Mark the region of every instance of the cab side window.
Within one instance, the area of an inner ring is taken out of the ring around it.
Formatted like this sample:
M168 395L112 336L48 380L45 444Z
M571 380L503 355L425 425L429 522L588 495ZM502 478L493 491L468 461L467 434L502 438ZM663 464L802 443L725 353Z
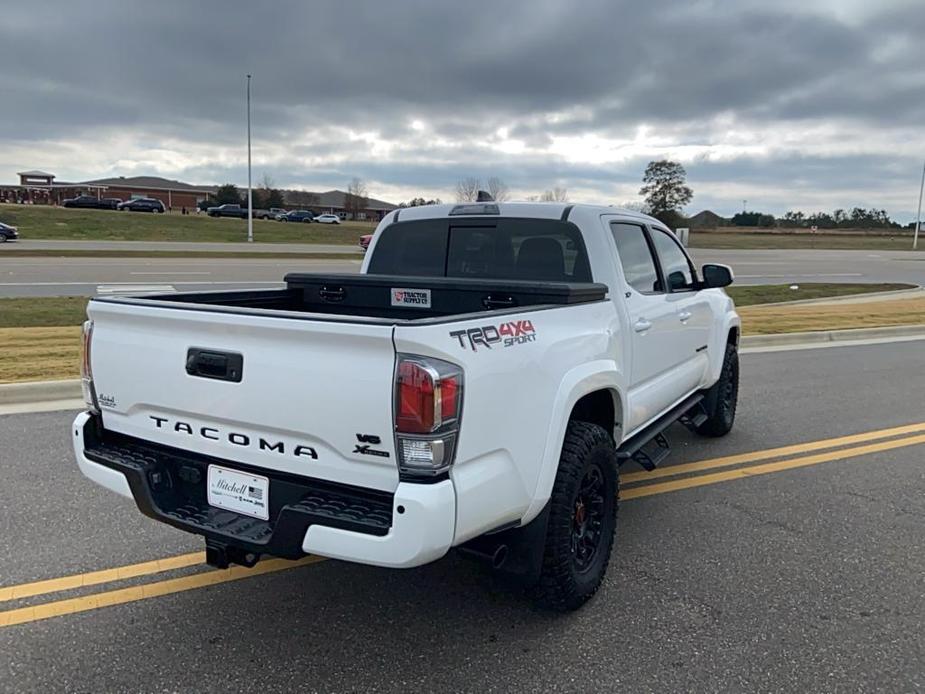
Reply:
M658 293L662 291L661 285L656 267L655 261L646 238L645 231L642 226L626 223L612 222L610 226L615 241L626 282L635 290L644 294Z
M651 237L661 265L662 271L670 292L692 291L696 289L696 282L693 268L687 256L681 248L676 239L670 234L658 228L651 228Z

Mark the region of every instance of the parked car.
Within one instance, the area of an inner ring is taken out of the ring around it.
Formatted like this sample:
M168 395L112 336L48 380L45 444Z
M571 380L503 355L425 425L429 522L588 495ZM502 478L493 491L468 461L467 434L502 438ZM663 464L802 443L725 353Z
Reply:
M207 212L210 217L237 217L243 219L247 219L247 209L242 207L240 204L224 204L219 206L207 208Z
M359 245L363 250L364 252L368 250L370 243L372 239L373 235L364 235L360 237L359 241Z
M315 221L322 224L340 224L341 221L339 216L335 214L325 213L314 218L314 222Z
M305 210L294 210L276 217L277 221L288 222L297 222L310 223L315 219L312 212Z
M62 201L62 206L66 208L101 209L115 209L119 201L116 199L110 198L102 199L87 195L83 195L72 198L66 199ZM115 200L115 203L111 202Z
M380 224L360 274L287 274L286 288L91 298L83 331L82 386L87 408L69 428L79 468L88 479L134 501L146 516L205 538L205 560L214 567L253 566L263 554L291 558L314 555L386 567L409 568L437 560L454 547L529 585L543 606L573 611L592 597L602 583L615 541L619 466L630 459L651 471L670 453L666 432L675 421L704 437L723 436L733 428L738 396L740 318L724 288L734 280L730 268L709 263L699 272L673 233L659 220L628 210L580 204L471 203L415 208L412 220L391 212ZM97 523L130 522L99 515Z
M105 209L109 209L116 210L122 201L120 198L105 198L100 198L101 208Z
M4 243L8 241L12 241L19 238L18 229L15 227L4 223L0 223L0 243Z
M120 203L118 207L120 210L124 210L144 212L161 213L165 212L165 207L160 200L152 198L139 198L135 199L129 200Z

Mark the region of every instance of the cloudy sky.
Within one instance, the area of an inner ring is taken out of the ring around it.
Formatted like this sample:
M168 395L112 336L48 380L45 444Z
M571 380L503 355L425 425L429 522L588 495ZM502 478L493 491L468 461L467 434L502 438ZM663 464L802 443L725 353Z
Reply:
M903 222L914 216L925 146L925 4L920 0L638 0L561 0L439 2L435 0L244 2L81 0L11 3L3 8L0 31L3 96L0 112L0 182L14 182L16 171L40 167L70 181L113 175L159 175L200 183L246 182L244 75L252 72L254 177L269 174L279 187L314 189L344 188L353 175L366 179L371 195L397 202L419 195L452 199L455 181L464 176L500 176L520 198L563 185L573 201L636 202L642 172L650 159L670 157L685 164L695 196L688 213L707 208L727 214L743 208L774 212L856 206L882 206Z

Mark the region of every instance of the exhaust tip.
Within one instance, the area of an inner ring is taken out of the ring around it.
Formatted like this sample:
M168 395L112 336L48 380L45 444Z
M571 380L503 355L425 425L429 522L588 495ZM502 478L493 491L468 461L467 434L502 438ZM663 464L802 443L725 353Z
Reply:
M496 549L492 556L491 566L495 569L500 569L507 560L509 551L507 544L501 544Z

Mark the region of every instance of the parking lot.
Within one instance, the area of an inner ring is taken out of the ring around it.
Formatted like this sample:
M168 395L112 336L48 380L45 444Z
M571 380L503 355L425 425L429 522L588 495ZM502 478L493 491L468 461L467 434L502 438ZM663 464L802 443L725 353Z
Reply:
M922 342L743 353L739 417L732 435L718 441L695 438L677 425L670 431L675 451L664 468L650 474L625 466L616 550L603 590L582 611L564 616L538 611L475 564L454 555L418 570L392 571L309 558L298 564L269 559L254 570L215 571L201 564L200 540L142 517L132 505L81 477L70 449L69 424L73 411L1 416L0 549L0 691L54 691L602 691L913 691L925 687L925 644L920 634L925 615L925 464L925 413L921 408Z

